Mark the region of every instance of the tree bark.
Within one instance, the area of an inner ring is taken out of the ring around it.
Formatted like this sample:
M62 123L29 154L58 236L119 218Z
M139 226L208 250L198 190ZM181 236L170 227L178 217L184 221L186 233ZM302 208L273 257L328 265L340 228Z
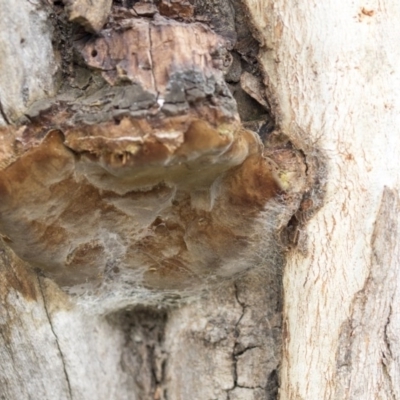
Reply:
M400 33L396 23L400 10L399 5L393 1L365 3L325 2L275 2L247 1L265 46L261 61L267 73L268 90L276 108L281 128L291 137L296 136L309 143L305 151L311 155L313 147L323 155L326 169L326 185L323 206L300 233L307 242L305 255L295 251L289 256L284 275L284 341L280 396L284 399L393 399L398 397L399 375L398 339L395 331L400 319L397 310L399 270L398 196L399 186L398 163L400 146L397 124L399 105L398 87L400 55L394 44Z
M163 304L165 280L148 280L158 294L149 301L130 286L123 291L117 278L95 295L66 293L69 270L60 278L49 266L59 254L49 257L52 244L34 250L29 257L20 248L36 234L46 242L37 225L26 224L26 232L13 228L36 211L19 202L16 186L6 192L4 182L19 182L19 174L1 176L0 191L2 204L0 262L0 393L3 399L217 399L221 400L296 399L392 399L400 398L399 287L400 246L399 239L400 138L398 134L400 53L398 48L400 7L392 0L364 5L332 0L322 3L252 0L240 2L114 2L112 25L129 9L148 23L158 12L183 30L197 18L224 39L233 61L228 71L212 63L204 51L204 65L218 81L222 70L238 104L243 130L254 129L269 118L266 106L275 118L274 132L265 135L266 155L279 167L279 187L287 195L285 206L274 212L263 203L258 209L267 228L261 241L244 256L239 252L225 264L237 272L244 259L255 266L247 273L213 284L203 284L197 295L186 297L174 287L166 308ZM68 1L61 17L56 17L57 3L0 0L0 125L4 125L0 138L0 175L22 159L23 153L13 139L21 126L28 126L39 156L50 148L37 145L43 138L35 135L49 119L49 97L54 118L75 155L82 150L79 136L68 136L72 121L100 128L117 116L115 108L96 114L85 102L62 108L67 100L60 87L72 64L101 71L108 85L126 90L140 72L104 64L121 56L117 53L99 61L98 51L110 42L85 42L89 35L99 35L109 12L110 2L99 2L96 9L82 1ZM82 58L77 62L60 33L73 28L67 17L84 27ZM182 111L182 102L171 101L168 112L203 119L214 118L202 104ZM165 69L153 70L138 83L149 92L165 90L155 84ZM74 93L90 86L83 71L75 81ZM197 28L210 49L216 42L208 28ZM240 169L235 170L221 185L232 190ZM97 257L96 246L73 253L79 257ZM260 232L258 216L243 236ZM249 178L233 193L248 193L252 184ZM32 177L40 156L24 164L24 175L32 165ZM223 94L233 128L239 123ZM275 183L276 176L263 166L262 175ZM131 26L109 30L126 36ZM243 207L240 217L247 221L254 216ZM131 119L140 118L140 109L129 109ZM146 51L146 34L135 41ZM4 223L14 209L19 218ZM232 203L223 203L216 214L221 214ZM202 188L198 202L209 201ZM95 142L88 151L109 145ZM42 260L39 250L48 257L43 265L34 260ZM230 159L223 159L223 165L233 169ZM250 68L259 62L262 74ZM99 278L90 270L89 283ZM60 150L53 159L64 157L65 150ZM270 137L285 139L276 145ZM120 35L109 49L116 49Z

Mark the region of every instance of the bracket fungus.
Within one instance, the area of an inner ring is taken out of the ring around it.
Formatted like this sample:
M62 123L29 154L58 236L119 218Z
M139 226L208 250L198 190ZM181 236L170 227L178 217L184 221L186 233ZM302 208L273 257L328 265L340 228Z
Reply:
M195 290L206 283L228 278L260 263L268 239L273 237L287 215L277 199L282 191L274 163L265 156L263 145L257 134L241 126L235 102L224 81L227 53L224 40L204 25L197 23L182 23L157 16L152 19L127 18L113 21L119 26L106 27L96 35L77 39L73 45L82 62L80 68L87 76L85 85L79 85L80 75L68 88L64 86L56 97L35 102L18 125L1 128L0 157L0 232L4 240L20 258L42 271L68 293L100 299L113 298L118 301L136 296L143 302L148 302L146 296Z

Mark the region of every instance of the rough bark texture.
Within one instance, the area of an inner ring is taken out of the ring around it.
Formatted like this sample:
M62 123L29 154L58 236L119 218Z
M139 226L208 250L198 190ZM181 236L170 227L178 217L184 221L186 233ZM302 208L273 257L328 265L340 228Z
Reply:
M281 375L281 399L393 399L398 397L400 363L397 338L393 333L399 322L399 315L396 311L399 293L398 212L398 193L400 186L398 163L400 155L399 122L400 54L395 43L400 35L398 23L400 8L397 1L371 2L347 2L343 1L309 2L247 0L248 9L258 29L259 37L264 47L260 60L265 71L270 101L282 130L297 143L298 137L308 157L319 153L325 158L326 181L324 206L300 233L299 242L306 242L306 253L293 253L288 259L284 277L284 348Z
M399 217L400 205L398 193L385 187L383 193L379 210L377 214L371 241L370 271L362 289L357 293L351 305L350 316L341 328L337 356L337 368L338 380L335 394L337 398L380 398L383 392L387 398L397 398L399 394L399 356L399 341L395 326L399 323L395 314L397 306L396 297L398 265L400 258L400 247L398 242L399 230Z
M106 22L111 9L112 0L99 0L94 2L90 0L69 0L65 1L67 7L67 11L70 22L71 21L79 23L84 26L87 30L91 31L96 32L100 31Z
M12 121L23 113L29 104L42 97L54 95L56 90L55 79L58 67L51 42L52 36L52 26L49 22L48 17L49 13L41 5L34 2L2 2L0 13L2 37L0 51L0 121L4 124Z

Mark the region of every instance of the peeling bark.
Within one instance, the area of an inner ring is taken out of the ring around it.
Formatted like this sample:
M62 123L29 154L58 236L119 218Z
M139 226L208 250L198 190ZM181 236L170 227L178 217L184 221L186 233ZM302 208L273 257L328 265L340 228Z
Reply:
M65 0L66 7L68 15L70 21L76 22L84 26L88 30L93 32L97 32L101 30L107 20L109 14L111 10L112 0L98 0L94 2L90 0Z
M399 229L399 216L400 204L397 192L384 188L380 208L376 217L375 225L371 240L371 249L370 272L363 287L357 294L351 306L351 313L348 321L344 323L343 331L340 335L340 346L337 358L338 378L336 398L356 399L361 398L397 398L399 394L397 369L395 366L398 362L391 350L392 339L389 326L393 319L392 310L397 307L394 301L397 289L397 271L400 258L400 250L398 241ZM397 349L395 341L393 348Z

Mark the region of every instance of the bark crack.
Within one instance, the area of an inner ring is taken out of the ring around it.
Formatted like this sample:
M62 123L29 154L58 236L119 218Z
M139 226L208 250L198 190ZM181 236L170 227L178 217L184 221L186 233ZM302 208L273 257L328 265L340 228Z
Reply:
M235 357L238 357L244 354L248 351L256 348L260 348L260 346L249 346L247 347L242 350L238 352L235 352Z
M392 304L390 304L389 310L389 314L387 320L387 321L384 327L384 341L388 350L388 354L389 354L392 359L393 357L391 349L390 340L391 339L389 339L387 330L391 320L392 310ZM393 300L393 295L392 297L392 302Z
M250 389L258 389L265 390L265 388L259 385L254 386L250 386L242 385L237 384L236 386L237 388Z
M383 379L388 391L396 398L396 384L392 380L393 376L390 370L393 362L393 358L390 338L388 330L392 316L392 306L396 290L393 277L397 266L396 261L398 257L397 250L395 250L398 227L397 217L399 207L397 193L385 187L379 210L375 219L373 231L370 241L371 253L369 261L369 271L362 288L355 294L350 307L348 320L341 327L337 357L337 373L338 377L336 387L337 398L352 398L365 392L367 386L371 380L365 377L380 372L379 381L381 385ZM376 348L379 352L375 364L367 358L363 359L360 355L374 352L368 347L370 342L375 344Z
M73 400L72 391L72 390L69 378L66 367L65 359L59 343L58 337L54 329L50 315L47 306L46 300L41 282L40 277L38 277L38 281L39 287L43 300L44 309L48 320L49 322L50 328L54 336L55 340L60 356L67 385L68 389L69 397L69 399Z
M240 334L238 327L241 321L244 316L246 305L240 301L238 291L238 287L237 283L234 283L235 293L235 298L238 304L241 306L242 310L241 314L237 321L235 325L234 332L235 339L232 351L233 374L234 384L232 388L227 390L227 399L230 400L230 394L235 388L240 387L238 384L237 360L238 355L242 354L249 349L245 349L239 353L236 352L236 348L238 347L238 338Z
M154 88L156 92L156 100L158 100L159 96L159 92L157 86L157 84L154 72L154 65L153 50L152 31L152 26L150 22L149 25L149 41L150 47L149 51L150 59L151 64L150 69L152 77L153 83Z
M10 125L11 124L5 112L1 101L0 102L0 114L3 118L7 125Z
M393 361L393 355L392 353L390 341L387 330L391 320L393 296L391 301L389 314L383 331L383 339L386 346L387 352L383 352L381 361L382 365L382 370L385 377L387 381L389 386L390 392L394 399L396 399L394 384L392 377L389 370L389 361Z

